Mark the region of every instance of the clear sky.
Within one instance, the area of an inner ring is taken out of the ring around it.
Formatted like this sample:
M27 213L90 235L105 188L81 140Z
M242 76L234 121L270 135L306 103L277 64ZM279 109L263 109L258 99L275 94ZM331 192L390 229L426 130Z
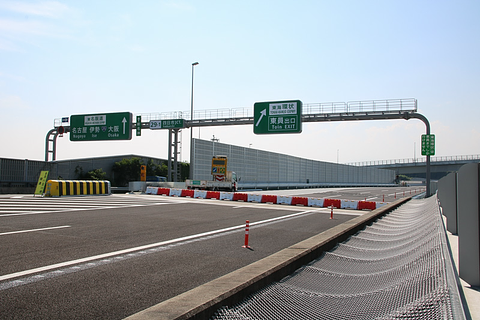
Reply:
M253 108L254 102L296 99L306 103L407 98L418 98L418 111L429 119L432 133L436 135L436 156L480 155L480 18L480 1L407 0L318 1L219 1L160 0L156 1L18 1L0 0L0 109L2 115L0 157L43 160L45 156L45 136L54 124L54 119L79 114L128 111L139 114L190 110L191 70L193 62L197 61L194 80L194 110L242 108ZM224 143L289 154L316 160L346 163L360 161L398 159L420 157L420 142L426 126L419 120L386 120L378 121L304 124L303 133L286 135L254 135L252 126L235 126L194 129L194 138L210 139L214 136ZM167 158L167 131L142 130L142 135L129 141L91 142L70 142L68 134L58 140L57 159L133 154ZM182 130L182 160L189 160L189 130Z

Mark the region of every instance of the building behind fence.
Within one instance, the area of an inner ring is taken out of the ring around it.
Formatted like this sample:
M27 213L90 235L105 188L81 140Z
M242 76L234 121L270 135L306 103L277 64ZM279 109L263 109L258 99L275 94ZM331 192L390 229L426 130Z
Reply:
M41 171L49 171L48 179L52 179L73 180L77 178L76 169L81 169L84 173L101 168L106 174L108 180L113 180L114 176L112 169L114 164L126 158L139 158L146 164L150 160L157 164L168 161L163 159L139 156L135 155L120 155L115 156L92 158L65 160L49 162L24 159L18 159L0 158L0 194L11 193L33 193Z

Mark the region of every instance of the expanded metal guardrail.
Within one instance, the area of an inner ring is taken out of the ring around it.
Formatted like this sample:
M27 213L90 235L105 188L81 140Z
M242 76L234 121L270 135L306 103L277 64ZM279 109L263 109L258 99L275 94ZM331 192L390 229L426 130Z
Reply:
M450 320L471 319L468 309L462 302L458 276L456 275L436 197L420 200L412 200L383 217L324 254L319 258L281 280L273 283L248 296L242 301L233 305L221 307L210 320L271 319L434 319Z

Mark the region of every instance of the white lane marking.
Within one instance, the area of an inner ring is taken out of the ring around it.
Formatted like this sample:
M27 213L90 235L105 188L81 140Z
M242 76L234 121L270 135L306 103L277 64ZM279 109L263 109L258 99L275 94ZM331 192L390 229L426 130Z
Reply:
M179 242L191 241L195 241L196 239L208 236L213 236L222 233L245 228L245 224L224 228L183 237L131 248L116 251L97 255L73 260L22 271L17 272L0 276L0 281L2 281L20 277L28 276L36 273L45 272L50 272L51 270L68 267L75 265L88 263L94 261L122 255L127 256L136 252L162 246L173 245ZM319 210L309 210L287 215L256 222L250 223L250 226L268 223L280 220L289 219L298 216L317 212Z
M20 208L27 207L27 209L33 207L37 207L35 208L47 206L48 207L53 207L51 203L42 203L40 206L39 204L25 203L26 202L16 203L9 202L7 203L0 203L0 209L14 207L18 207ZM78 203L70 204L62 203L58 203L58 205L54 207L73 207L71 208L80 207L95 207L98 205L90 204L84 204Z
M378 198L379 197L371 197L373 198L368 198L365 200L370 201L371 201Z
M175 202L167 202L163 203L158 203L140 204L118 205L109 204L105 206L100 204L98 206L83 208L85 207L79 208L75 208L61 207L63 206L55 207L59 210L37 211L25 211L25 207L19 211L0 211L0 213L13 212L17 212L15 213L0 214L0 217L10 217L15 216L30 215L48 213L58 213L78 211L98 210L103 209L111 209L118 208L118 209L134 207L140 207L158 205L172 204ZM34 209L45 209L40 207Z
M204 204L211 205L226 206L234 208L256 208L273 210L292 211L297 211L303 207L299 206L294 206L278 204L261 203L253 202L246 202L226 200L207 199L203 199L197 198L199 199L192 199L189 201L184 201L187 203ZM309 207L312 208L319 208L317 207Z
M24 230L15 231L0 233L0 236L5 235L17 234L22 233L34 232L41 231L59 229L64 228L68 228L72 227L67 225L65 226L50 227L34 229Z

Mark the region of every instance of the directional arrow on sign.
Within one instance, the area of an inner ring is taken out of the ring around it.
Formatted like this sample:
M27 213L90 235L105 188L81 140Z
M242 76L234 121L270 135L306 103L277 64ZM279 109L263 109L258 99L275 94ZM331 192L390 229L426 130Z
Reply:
M132 137L131 131L132 123L132 114L129 112L120 112L116 113L86 114L70 116L70 127L76 129L70 130L70 141L93 141L116 140L130 140ZM121 126L120 124L123 124L123 131Z
M260 113L261 115L256 124L257 127L260 123L263 117L266 116L266 109L263 109Z
M122 121L123 125L123 134L125 134L126 127L126 123L127 121L125 117L124 117Z
M289 100L287 101L280 101L258 102L254 104L254 112L253 130L255 134L265 134L288 133L301 133L302 129L302 102L299 100Z

